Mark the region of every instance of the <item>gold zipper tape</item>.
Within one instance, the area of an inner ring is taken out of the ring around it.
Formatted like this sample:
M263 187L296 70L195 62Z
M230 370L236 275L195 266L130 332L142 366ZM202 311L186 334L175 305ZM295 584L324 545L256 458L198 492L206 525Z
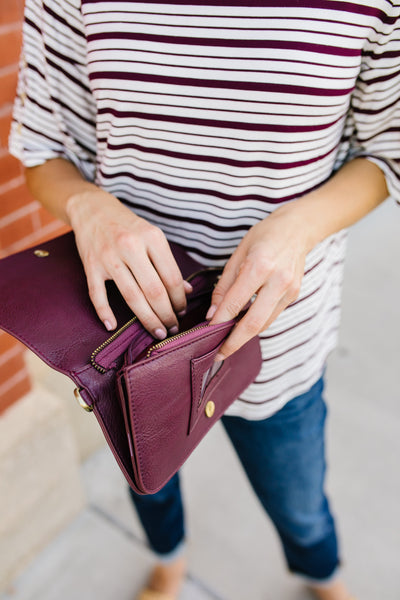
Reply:
M137 320L136 316L133 317L92 352L90 359L92 366L102 374L106 373L107 369L103 367L96 362L96 357L98 353L111 343L131 325ZM207 326L203 326L201 327L196 327L171 337L156 344L149 349L147 356L150 356L151 351L164 345L177 338L197 329L200 329ZM202 273L214 271L222 271L222 267L210 267L201 269L191 274L187 279L189 283L193 278Z
M177 334L154 345L153 345L148 349L146 357L149 358L154 350L161 348L173 341L186 335L194 331L209 327L208 326L208 325L209 324L205 325L194 327L184 332Z
M98 353L111 343L131 325L138 319L135 315L134 317L127 322L92 352L90 359L90 361L93 367L103 374L106 373L107 369L99 365L96 361L96 357Z

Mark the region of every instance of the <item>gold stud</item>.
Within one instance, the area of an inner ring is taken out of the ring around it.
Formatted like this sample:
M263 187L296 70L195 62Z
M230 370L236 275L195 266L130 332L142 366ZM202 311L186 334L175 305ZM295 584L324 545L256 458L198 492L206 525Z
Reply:
M35 256L40 257L45 257L49 256L49 252L45 250L44 250L39 249L34 251Z
M86 411L88 412L92 412L93 411L93 407L87 404L83 399L78 388L75 388L74 390L74 394L76 399L81 407Z
M215 411L215 403L211 400L207 402L205 409L206 416L210 418L212 417Z

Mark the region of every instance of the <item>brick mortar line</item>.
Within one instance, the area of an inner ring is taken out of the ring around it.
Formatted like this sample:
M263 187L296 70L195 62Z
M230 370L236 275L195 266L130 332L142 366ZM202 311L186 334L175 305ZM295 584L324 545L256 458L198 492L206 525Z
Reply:
M18 345L16 345L11 348L5 352L1 353L0 354L0 367L6 364L6 363L20 354L21 354L21 347Z
M10 65L5 66L1 68L0 69L0 78L7 75L14 74L18 71L19 65L19 63L17 62Z
M1 218L0 219L0 229L5 227L26 216L31 215L39 208L40 208L40 204L36 200L32 200L30 203L24 206Z
M23 21L21 20L19 21L15 21L11 23L0 25L0 36L3 35L7 35L8 33L12 33L16 31L18 32L21 31Z
M27 248L31 245L35 245L39 237L41 237L52 233L56 230L60 228L60 223L56 221L53 223L51 223L37 231L32 233L18 241L12 244L8 247L4 248L2 252L4 256L14 253Z
M25 184L25 178L22 174L17 177L12 179L4 184L0 185L0 196L10 191L19 187L24 184Z
M5 103L4 105L0 107L0 118L6 117L10 117L12 115L13 105L12 103Z
M25 367L21 369L10 378L5 381L4 383L0 384L0 396L4 395L12 389L16 385L24 380L28 376L28 372Z
M152 551L147 544L137 536L127 527L112 515L99 506L91 502L88 505L89 510L93 511L98 516L120 531L130 540L147 550ZM190 581L196 586L203 591L208 594L211 600L226 600L218 594L197 577L188 572L185 578Z
M4 158L9 155L10 155L8 148L1 148L0 151L0 159Z

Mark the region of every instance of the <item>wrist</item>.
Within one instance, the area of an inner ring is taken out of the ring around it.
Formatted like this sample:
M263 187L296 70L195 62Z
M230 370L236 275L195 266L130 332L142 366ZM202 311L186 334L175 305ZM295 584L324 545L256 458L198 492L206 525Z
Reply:
M297 239L299 247L305 256L322 240L321 235L317 226L317 221L308 204L303 202L301 198L281 206L272 213L269 218L282 219L285 221L285 225L290 228L292 239Z
M88 183L84 188L71 194L67 199L65 205L65 212L72 228L73 228L77 222L95 212L99 202L101 202L104 207L104 203L112 201L118 202L116 199L93 184Z
M321 186L299 198L288 203L276 210L283 214L287 214L298 223L301 228L307 253L319 243L331 235L354 224L385 200L388 193L384 174L375 164L365 158L359 158L347 163L334 175Z

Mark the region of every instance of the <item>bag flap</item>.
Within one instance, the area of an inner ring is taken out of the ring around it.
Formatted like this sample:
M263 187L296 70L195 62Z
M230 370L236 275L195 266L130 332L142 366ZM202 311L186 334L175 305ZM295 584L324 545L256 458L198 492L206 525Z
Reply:
M73 231L39 245L0 260L0 327L21 341L52 367L68 375L79 372L90 363L91 353L109 338L110 334L99 319L89 298L85 273L76 246ZM133 314L113 282L108 280L106 284L109 300L120 328L132 318ZM198 263L189 257L180 246L171 243L171 248L184 277L199 268Z

